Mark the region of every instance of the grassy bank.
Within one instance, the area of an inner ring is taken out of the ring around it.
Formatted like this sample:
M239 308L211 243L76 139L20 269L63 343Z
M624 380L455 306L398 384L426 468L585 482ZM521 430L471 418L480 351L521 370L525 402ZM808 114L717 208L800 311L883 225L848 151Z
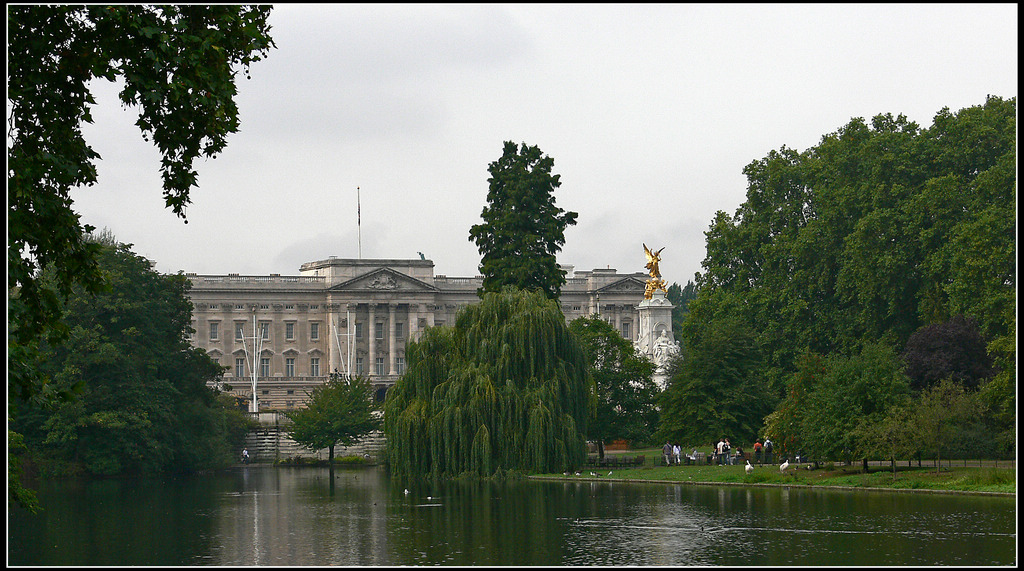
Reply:
M1016 493L1016 470L1011 468L977 467L909 467L898 467L894 476L890 467L873 466L867 474L858 466L827 466L817 469L809 469L809 464L792 465L784 474L775 465L755 466L752 473L747 474L744 466L649 466L635 468L589 469L580 470L579 475L550 474L537 477L573 480L656 481L671 483L710 483L768 485L796 485L853 488L909 489L996 493Z

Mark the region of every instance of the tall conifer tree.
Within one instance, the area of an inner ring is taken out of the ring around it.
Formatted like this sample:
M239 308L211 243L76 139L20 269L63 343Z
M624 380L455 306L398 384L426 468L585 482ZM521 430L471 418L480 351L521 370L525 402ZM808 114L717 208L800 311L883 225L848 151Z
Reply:
M484 277L481 292L498 292L507 284L523 289L538 289L551 299L557 299L566 274L557 265L556 254L565 243L564 232L565 228L576 223L577 213L565 211L555 205L553 191L560 186L559 176L551 173L554 161L551 157L544 156L538 147L506 141L502 157L488 166L490 175L487 203L481 214L484 223L471 226L469 239L477 245L482 257L480 269Z

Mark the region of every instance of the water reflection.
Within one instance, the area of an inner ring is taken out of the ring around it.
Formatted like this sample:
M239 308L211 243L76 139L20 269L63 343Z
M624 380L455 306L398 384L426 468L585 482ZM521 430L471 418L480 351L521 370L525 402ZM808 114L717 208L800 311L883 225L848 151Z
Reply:
M332 478L325 469L248 467L233 472L184 481L49 483L39 493L44 513L32 518L13 508L9 514L9 563L17 565L439 565L1008 565L1016 562L1015 502L1014 498L835 491L598 482L391 482L380 469L337 470Z

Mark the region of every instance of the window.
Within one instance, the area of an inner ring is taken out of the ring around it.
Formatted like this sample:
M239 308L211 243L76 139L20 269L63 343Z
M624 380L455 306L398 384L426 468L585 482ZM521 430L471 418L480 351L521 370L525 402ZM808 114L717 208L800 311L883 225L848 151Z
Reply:
M377 357L375 360L375 374L381 376L385 374L385 366L383 357Z
M310 358L310 376L320 376L320 372L319 363L320 359L316 357Z
M314 341L319 340L319 323L315 322L312 322L309 324L310 328L310 339Z
M286 389L286 394L289 395L294 395L294 390L292 389L288 389L287 391Z
M289 322L285 324L286 329L285 336L287 340L294 340L294 330L295 322Z
M266 377L270 376L270 358L260 358L260 375Z
M270 308L268 304L260 304L259 308L262 310L269 310L269 308Z
M262 395L269 395L270 392L269 389L263 389L262 391Z
M269 340L269 323L265 322L261 322L259 325L260 337L264 340Z
M235 372L234 376L240 378L244 376L245 366L245 362L244 358L235 358Z
M621 324L621 332L623 337L627 339L631 339L630 332L630 322L625 322Z
M399 375L404 374L405 362L404 357L396 357L396 369L395 373Z
M399 322L395 324L395 335L397 339L404 339L404 323Z
M355 335L357 339L361 339L363 336L363 330L362 325L364 325L360 322L356 322L358 323L355 323Z
M356 360L356 375L363 375L364 371L363 357L357 357Z
M294 408L295 404L293 400L288 400L290 401L286 401L286 407L289 408Z
M375 323L375 339L380 340L384 340L384 324L380 322Z
M235 341L243 341L244 323L238 322L240 323L235 323Z
M285 363L285 377L294 377L294 372L295 358L286 358Z
M209 330L210 340L219 340L219 322L209 322Z

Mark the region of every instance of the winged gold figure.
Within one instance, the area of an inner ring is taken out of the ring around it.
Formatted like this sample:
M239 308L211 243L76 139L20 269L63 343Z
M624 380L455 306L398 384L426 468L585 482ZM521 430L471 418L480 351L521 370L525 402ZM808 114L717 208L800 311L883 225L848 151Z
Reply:
M661 277L659 266L660 259L660 254L664 249L664 247L653 253L644 243L643 245L644 249L647 260L648 260L645 268L649 269L651 277L657 279Z

